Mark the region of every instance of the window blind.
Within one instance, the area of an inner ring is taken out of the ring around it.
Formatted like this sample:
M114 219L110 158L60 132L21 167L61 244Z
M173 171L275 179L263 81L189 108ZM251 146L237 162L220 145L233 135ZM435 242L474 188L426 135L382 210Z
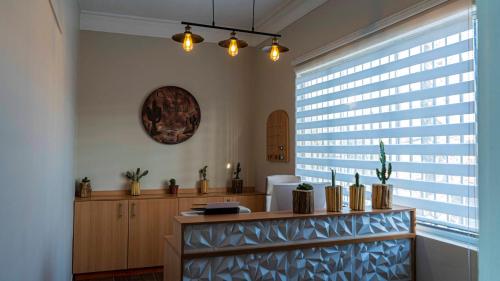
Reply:
M388 157L394 168L389 183L394 185L394 203L416 207L419 220L471 231L477 231L477 167L476 118L474 30L468 13L458 13L437 21L391 40L335 60L313 69L298 72L296 79L296 174L310 182L329 182L331 169L337 169L337 178L345 188L352 183L354 173L359 172L363 183L370 189L371 184L379 182L374 171L380 166L378 158L378 140L384 140Z

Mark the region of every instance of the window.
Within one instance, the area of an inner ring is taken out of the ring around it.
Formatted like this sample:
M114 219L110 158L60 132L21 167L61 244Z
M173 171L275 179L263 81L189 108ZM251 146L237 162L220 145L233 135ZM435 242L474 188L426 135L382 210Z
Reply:
M378 159L378 144L381 139L386 145L386 151L393 166L393 172L389 183L394 184L394 203L416 207L419 222L461 231L477 232L477 165L475 100L474 43L475 33L467 12L438 19L431 24L380 42L376 47L370 47L351 53L347 53L319 67L298 71L296 81L296 173L306 181L317 182L330 182L330 168L336 169L338 181L345 187L352 183L354 173L359 172L363 183L370 189L372 183L378 182L374 169L380 166Z

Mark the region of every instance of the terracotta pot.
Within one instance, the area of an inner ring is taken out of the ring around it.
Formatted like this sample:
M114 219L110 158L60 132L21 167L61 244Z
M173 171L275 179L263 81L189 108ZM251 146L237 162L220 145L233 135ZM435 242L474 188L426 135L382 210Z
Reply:
M314 191L312 190L294 190L292 191L293 203L293 212L295 213L306 214L310 214L314 213Z
M170 185L169 188L169 193L172 194L177 194L178 192L178 190L179 186L177 185Z
M233 179L232 182L232 193L242 193L243 191L243 180L241 179Z
M200 193L205 194L209 193L208 192L208 180L200 180Z
M371 195L372 203L372 208L375 209L392 209L392 208L393 186L388 184L373 184L372 187L372 197Z
M336 187L330 186L325 187L325 194L327 206L327 211L330 212L340 212L342 209L343 200L342 193L342 186L338 185L334 186Z
M140 191L141 187L140 182L136 181L132 181L131 183L130 190L130 195L136 196L140 195Z
M357 186L352 184L349 188L349 201L350 209L356 211L364 211L365 209L365 186L363 185Z

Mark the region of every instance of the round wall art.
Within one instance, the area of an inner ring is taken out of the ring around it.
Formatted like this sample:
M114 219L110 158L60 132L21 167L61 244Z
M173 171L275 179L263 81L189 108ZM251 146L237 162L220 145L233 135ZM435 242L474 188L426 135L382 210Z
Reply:
M182 88L174 86L165 86L155 90L148 96L143 105L142 110L142 122L146 131L155 141L165 144L177 144L185 141L194 135L200 123L201 118L201 114L199 105L195 98L186 90Z

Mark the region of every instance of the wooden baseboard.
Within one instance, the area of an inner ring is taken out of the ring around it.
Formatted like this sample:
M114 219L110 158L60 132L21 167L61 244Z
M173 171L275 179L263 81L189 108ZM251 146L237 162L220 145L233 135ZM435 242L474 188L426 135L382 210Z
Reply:
M98 272L92 273L76 274L72 277L74 281L87 280L91 280L105 278L120 277L125 276L129 276L145 274L154 273L158 273L163 271L163 267L161 266L159 267L144 268L136 269L118 270L114 271Z

